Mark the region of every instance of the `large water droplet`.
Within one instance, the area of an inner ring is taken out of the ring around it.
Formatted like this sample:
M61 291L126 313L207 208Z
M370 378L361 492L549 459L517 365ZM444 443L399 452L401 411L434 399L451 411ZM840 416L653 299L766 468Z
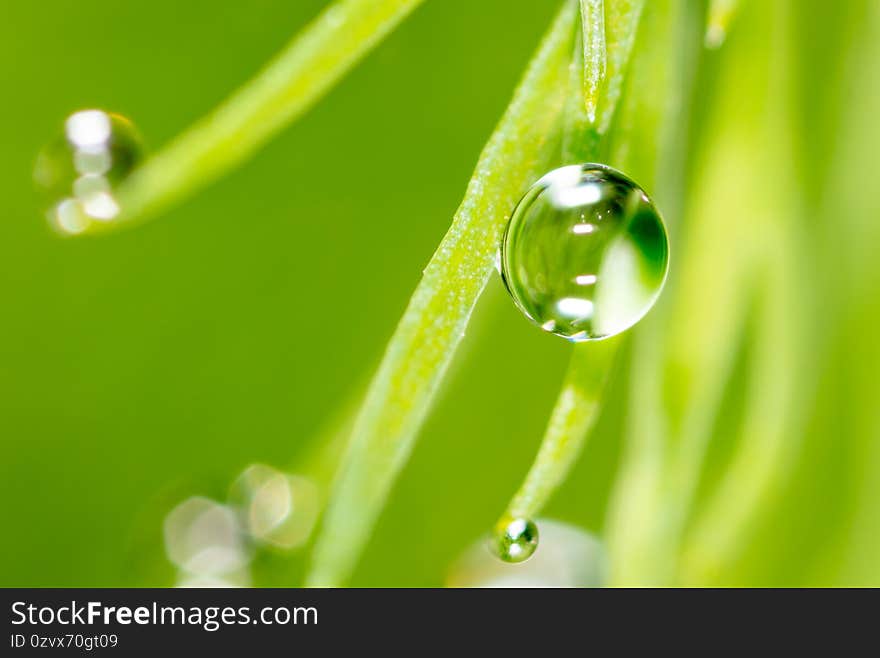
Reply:
M490 540L490 548L497 557L506 562L517 563L528 559L536 550L538 543L538 529L533 521L523 518L505 518L498 523Z
M642 189L620 172L600 164L563 166L548 173L533 185L518 204L507 227L501 246L501 269L504 282L518 307L542 329L576 342L606 338L622 332L640 320L656 301L665 280L668 263L668 245L666 231L658 211Z
M120 209L114 191L120 182L126 178L143 157L142 141L132 123L120 115L98 110L83 110L70 115L65 122L63 132L40 151L34 168L34 181L47 197L49 222L63 233L76 234L87 230L92 223L112 221L119 213Z
M485 549L485 540L477 542L468 547L452 565L447 576L446 584L451 587L598 587L606 583L607 559L603 545L595 536L579 527L550 519L541 518L536 521L541 527L541 549L528 561L518 564L503 563Z

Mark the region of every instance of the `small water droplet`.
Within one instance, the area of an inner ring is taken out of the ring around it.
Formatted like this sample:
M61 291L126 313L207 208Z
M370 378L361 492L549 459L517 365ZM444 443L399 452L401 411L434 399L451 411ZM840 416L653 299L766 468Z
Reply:
M533 521L523 518L504 518L496 525L493 535L490 539L490 548L497 557L506 562L517 563L527 560L536 550L538 543L538 529Z
M531 187L516 207L503 237L501 248L501 273L508 291L524 314L545 330L575 342L606 338L622 332L640 320L653 306L663 286L668 266L668 246L666 230L658 211L642 189L622 173L602 164L582 164L562 167L549 172Z
M471 544L452 564L447 575L446 585L452 587L600 587L606 583L607 559L605 550L599 539L582 528L548 518L540 518L535 521L541 528L541 550L536 552L533 557L524 563L514 564L503 562L487 551L484 540Z
M87 230L92 223L112 221L119 213L120 208L113 191L131 172L144 156L142 142L132 123L120 115L95 109L78 111L65 120L64 131L39 152L34 169L34 179L37 186L46 196L50 223L62 233L77 234Z

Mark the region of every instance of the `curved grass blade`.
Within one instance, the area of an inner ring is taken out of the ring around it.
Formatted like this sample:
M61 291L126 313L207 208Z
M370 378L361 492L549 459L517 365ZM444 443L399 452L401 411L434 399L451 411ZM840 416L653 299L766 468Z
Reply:
M509 518L533 518L538 515L553 494L564 481L580 453L601 409L603 391L617 354L620 336L590 344L582 344L574 347L565 380L553 410L538 453L523 483L512 499L504 515Z
M540 174L565 98L567 67L570 56L576 4L566 0L525 73L512 101L482 153L464 199L449 230L431 260L391 340L356 421L348 451L342 464L315 548L308 586L339 586L352 571L396 477L408 457L436 391L459 344L473 308L488 279L506 219L524 189Z
M621 340L617 338L574 346L569 366L537 455L519 490L515 494L502 518L532 518L538 514L555 491L563 482L581 451L601 409L601 398ZM569 85L569 97L566 109L566 133L564 137L563 158L569 162L585 162L598 159L600 136L589 113L590 104L600 101L609 120L618 104L602 95L592 100L583 101L590 92L589 77L595 73L595 62L589 62L588 49L601 46L603 50L599 58L605 62L605 24L596 18L596 12L602 12L602 4L581 0L582 34L575 45ZM622 53L624 65L628 61L636 35L626 34L622 39L608 42L606 48L617 53L618 64L614 71L619 80L608 82L613 87L622 84L626 71L618 56ZM629 25L634 30L638 29L638 13ZM645 148L638 152L645 158ZM607 93L607 86L600 91Z
M760 311L761 317L756 338L757 348L752 359L746 413L737 449L720 482L695 521L682 549L680 576L683 583L710 584L737 556L753 535L753 523L759 510L771 507L792 468L793 454L803 428L796 427L797 386L801 349L796 320L801 317L796 302L798 291L793 282L795 269L783 231L768 232L764 234L766 248L761 277L764 293Z
M790 192L777 181L769 181L754 168L754 152L762 151L768 168L788 161L778 125L767 123L768 114L778 106L779 96L765 100L765 89L772 87L765 59L734 57L727 58L721 70L720 96L713 100L713 113L706 125L707 147L698 169L700 175L690 185L688 246L679 259L668 311L636 347L634 361L642 365L633 382L633 398L636 409L611 516L612 583L619 585L669 585L681 577L681 561L705 460L725 388L729 385L736 350L730 348L741 342L753 291L760 284L764 254L774 227L791 213ZM763 23L755 23L749 42L739 46L754 50L774 41ZM739 498L744 518L753 519L756 507L744 496ZM776 241L770 250L783 250L789 247ZM790 371L777 369L777 376L790 378ZM760 423L769 428L769 416L762 415ZM730 110L733 95L739 100L735 111Z
M759 221L749 224L756 233L760 226L761 238L753 247L756 272L752 276L761 282L761 302L742 427L735 451L723 477L701 510L683 544L680 575L687 582L709 583L724 567L729 565L753 536L753 528L763 511L777 501L779 492L791 472L796 448L800 445L803 433L798 408L810 387L797 382L810 380L804 368L804 335L796 328L807 318L800 291L811 274L804 264L802 239L793 220L804 212L796 204L796 192L790 183L775 180L773 186L756 179L745 188L757 192L755 204L762 206L762 212L748 213ZM772 168L785 167L795 147L787 137L786 127L796 113L791 98L790 59L785 48L771 52L766 65L771 88L777 91L765 105L763 134L752 135L751 152L763 146L765 164ZM790 33L792 17L781 5L773 13L776 38ZM772 148L767 148L769 134L773 136Z
M95 222L89 229L93 232L111 230L143 221L177 203L244 162L279 131L307 111L367 53L398 25L423 0L340 0L327 8L309 25L261 72L237 91L215 110L176 138L134 172L118 189L118 201L123 212L112 222Z
M707 22L704 42L707 48L718 48L724 43L731 23L737 12L740 0L711 0L709 5Z
M620 470L611 495L606 532L611 560L611 584L659 584L671 578L663 571L668 561L654 556L667 556L665 525L666 475L673 433L663 409L663 401L670 397L664 386L664 345L671 342L685 346L693 344L694 332L670 332L663 327L679 326L668 318L676 308L679 323L691 313L701 314L699 295L690 306L676 305L678 281L693 281L694 264L689 264L686 251L672 260L664 297L635 333L626 428ZM697 12L681 0L660 0L646 6L640 36L622 104L614 121L611 161L629 171L635 179L655 186L674 243L683 203L682 192L690 184L683 180L684 154L688 147L684 97L692 84L693 69L685 64L692 60L698 37ZM695 281L696 290L704 289Z

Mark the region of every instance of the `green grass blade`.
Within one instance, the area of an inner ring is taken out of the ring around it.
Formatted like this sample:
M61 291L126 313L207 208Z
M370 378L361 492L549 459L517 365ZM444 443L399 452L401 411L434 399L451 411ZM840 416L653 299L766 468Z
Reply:
M711 0L709 5L705 37L705 45L709 48L717 48L721 46L726 39L731 23L737 12L740 0Z
M437 389L460 341L474 306L491 273L501 233L513 207L529 184L542 172L548 143L552 141L566 94L567 67L570 56L576 4L566 1L535 55L508 108L484 150L451 227L432 258L390 342L358 416L349 448L334 488L315 550L308 585L335 586L342 584L351 573L400 469L407 459Z
M619 336L595 343L575 346L561 391L555 404L538 453L523 483L512 499L506 512L507 517L533 518L541 511L552 495L564 481L576 459L580 454L587 438L598 417L602 402L602 395L618 350Z
M564 381L543 437L539 451L522 484L510 502L504 516L532 518L539 513L552 495L564 481L573 464L581 452L591 429L599 415L602 394L618 348L619 338L575 346ZM582 30L576 43L569 81L569 97L566 107L566 133L564 137L563 158L568 162L584 162L598 159L600 140L595 124L595 108L600 102L608 122L616 109L619 92L614 99L606 98L609 89L616 89L623 83L635 35L616 32L606 45L603 1L582 0L580 5ZM614 80L605 80L606 48L615 54L617 64L613 72ZM626 23L633 31L638 29L640 12L629 13ZM615 20L620 20L621 4L612 3ZM603 86L592 85L592 79L599 79Z
M797 330L800 322L808 322L799 287L812 276L801 255L803 241L792 219L803 214L796 201L796 189L786 180L767 185L755 172L750 173L756 180L744 182L757 198L752 203L763 208L747 214L754 218L746 223L756 234L760 229L760 242L752 240L756 272L750 276L760 282L758 317L747 390L748 394L739 439L725 473L698 515L686 540L681 561L683 582L711 583L722 567L728 567L753 537L755 524L778 500L779 491L790 475L804 430L797 418L804 416L797 409L812 388L804 368L805 336ZM764 144L764 165L771 169L783 169L795 148L785 128L799 110L793 110L791 64L787 48L775 48L765 64L773 91L763 108L764 135L753 135L752 152ZM784 43L790 34L792 18L781 4L772 12L775 42Z
M794 454L803 430L796 421L797 389L801 347L795 319L801 317L795 301L798 297L789 245L784 239L785 232L765 230L765 251L761 279L764 290L756 339L756 352L752 360L746 412L736 451L711 497L703 506L683 546L679 579L684 583L712 584L720 573L730 573L730 564L754 536L755 521L761 517L762 510L771 509L794 464Z
M570 84L572 91L566 111L566 133L563 148L563 158L566 163L591 161L598 159L599 143L610 127L620 99L643 7L643 0L580 0L581 27L571 71Z
M339 0L325 10L308 26L261 72L237 91L215 110L176 138L134 172L118 189L118 200L123 212L112 222L94 222L90 231L105 231L135 224L172 206L242 163L279 131L307 111L366 54L402 21L423 0Z
M830 280L829 295L847 289L837 314L848 319L842 335L829 334L836 338L839 351L848 355L835 369L844 369L847 385L840 394L847 400L846 411L855 441L851 451L854 468L847 481L854 501L846 518L846 531L835 541L840 550L830 564L834 585L880 587L880 468L880 405L877 401L877 374L880 370L880 344L876 339L876 327L880 319L880 261L876 256L876 245L880 243L880 195L864 193L876 184L876 155L880 148L880 134L876 130L876 117L880 115L880 93L876 62L880 60L880 5L869 3L869 9L859 21L859 31L849 37L857 56L848 55L847 88L860 90L858 102L847 104L840 130L831 134L837 151L832 160L824 200L827 236L835 236L818 244L824 258L834 263L835 276ZM823 251L827 244L837 245L832 253ZM835 451L840 449L839 436L833 437ZM835 433L843 433L835 415ZM825 386L834 387L834 379Z
M666 330L651 323L649 332L637 341L634 359L638 369L633 381L634 425L629 429L622 477L615 493L616 509L612 515L613 580L618 584L642 585L668 583L673 576L677 537L682 531L689 502L695 490L715 414L732 367L733 353L729 346L737 344L752 289L747 274L753 266L754 224L740 221L741 191L750 181L736 175L750 163L749 148L738 150L736 143L717 144L712 163L707 163L696 200L692 200L690 217L701 219L691 223L687 249L677 257L668 313L661 318ZM666 347L657 337L667 335ZM731 208L735 218L720 209Z
M604 11L604 25L606 49L605 78L604 87L597 101L596 122L599 134L607 133L622 92L625 76L645 0L606 0Z
M587 85L587 77L593 73L586 70L584 64L584 42L585 36L579 30L575 35L573 52L568 81L569 91L564 113L564 124L562 144L562 164L575 164L598 160L600 136L595 127L595 108L591 109L585 101L585 85Z
M581 11L583 60L583 103L590 124L595 122L601 87L605 80L606 72L606 54L604 0L580 0Z
M663 359L672 348L680 349L685 365L681 375L689 375L691 360L699 362L716 328L737 336L736 314L717 316L719 301L726 300L733 312L738 297L724 285L736 259L721 259L715 251L686 248L691 244L725 244L716 233L725 230L723 224L715 230L704 206L692 211L695 221L683 250L679 244L682 189L712 190L708 183L700 185L683 180L683 150L689 147L682 127L687 122L683 97L691 87L689 71L681 63L692 59L702 29L701 18L682 0L668 0L647 5L623 103L614 122L611 160L648 185L663 210L672 238L669 282L658 306L635 332L628 426L625 436L621 470L612 495L607 531L614 583L655 584L669 581L668 526L676 524L674 508L666 504L668 489L678 484L666 481L679 433L677 421L668 416L664 400L680 401L687 411L688 395L679 395L679 370L667 366ZM714 392L695 386L686 392L698 391L711 410ZM706 327L693 325L689 316L719 320ZM702 405L692 399L690 405L697 413ZM723 262L723 268L710 268L714 262ZM664 331L668 326L677 328L668 336ZM723 378L723 361L716 372ZM722 293L713 295L708 292L721 289ZM712 198L707 190L706 203Z
M685 551L686 536L697 506L696 494L723 396L733 370L735 351L730 347L741 343L755 290L767 287L765 257L786 261L789 245L773 237L781 221L792 215L791 190L777 180L769 180L762 172L786 166L790 145L780 138L779 123L772 120L784 91L766 99L764 90L783 88L769 72L767 50L763 58L743 59L740 54L776 43L766 24L756 22L753 30L735 44L718 73L719 97L712 102L715 110L704 128L708 146L696 169L700 175L690 182L687 247L679 257L669 312L655 334L636 348L636 359L645 358L634 384L633 398L639 406L638 421L633 427L612 517L612 583L622 585L669 584L682 577L679 566L686 561L701 568L714 558ZM716 512L731 504L722 515L710 511L714 528L736 520L734 534L697 529L699 550L708 550L707 535L726 543L757 514L763 492L772 488L765 467L783 469L779 412L787 409L790 381L797 369L788 349L778 350L786 320L773 330L758 333L765 343L755 349L771 366L761 365L772 410L754 397L745 422L768 443L756 450L751 438L740 446L732 475L740 486L732 498L721 492L719 501L709 505ZM763 153L764 167L754 167L754 152ZM768 355L775 349L779 360ZM741 476L751 468L750 478Z

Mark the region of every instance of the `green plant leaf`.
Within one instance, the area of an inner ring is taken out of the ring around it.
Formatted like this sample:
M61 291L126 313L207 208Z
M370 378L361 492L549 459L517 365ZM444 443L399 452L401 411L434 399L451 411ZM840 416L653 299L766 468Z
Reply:
M349 577L398 473L410 454L417 434L466 327L473 308L490 275L503 227L521 194L545 166L548 147L553 141L566 94L567 70L570 57L576 4L566 0L529 66L509 106L482 153L462 203L449 230L431 260L389 344L363 404L315 546L309 585L338 586Z
M721 46L725 40L731 23L738 9L740 0L710 0L707 21L705 36L705 45L710 48L717 48Z
M751 270L743 275L759 283L753 352L746 383L747 399L736 446L723 475L697 514L683 543L679 577L686 582L710 583L723 566L735 559L754 536L754 525L778 499L779 492L791 473L795 452L801 443L803 414L799 408L809 396L813 385L797 385L804 372L805 340L797 328L798 321L806 316L799 283L810 279L801 254L803 242L790 218L797 216L795 187L780 181L768 182L753 166L741 175L741 189L752 189L755 199L741 203L737 217L727 216L727 223L738 221L751 233L746 252L751 254ZM784 128L795 114L790 96L792 89L787 49L775 50L764 65L771 88L775 90L753 121L759 128L741 126L742 139L752 139L751 149L772 141L772 148L763 147L764 167L784 169L795 147ZM775 37L782 39L790 33L792 17L778 6L772 14ZM690 468L694 482L703 463L696 458ZM711 436L709 428L702 428L704 438L693 441L707 444Z
M553 494L564 481L576 459L580 454L587 438L599 415L606 383L617 354L621 337L615 337L591 344L578 345L574 347L565 379L552 412L538 453L524 481L510 502L505 514L509 518L533 518L538 515Z
M89 228L91 232L107 231L141 222L179 202L248 159L280 130L303 114L406 17L423 0L339 0L325 10L308 26L261 72L237 91L215 110L177 137L134 172L118 189L118 200L123 212L112 222L96 222Z
M785 86L772 77L768 54L762 59L736 57L747 49L766 48L773 40L762 22L763 31L752 32L727 53L719 72L719 97L704 128L707 147L689 191L686 247L679 256L667 310L637 342L634 359L640 367L633 381L633 419L611 517L612 583L633 585L672 584L682 577L680 566L686 536L697 507L696 495L724 393L731 380L736 351L730 347L740 343L757 289L767 287L765 259L775 252L779 267L788 268L779 221L791 215L791 188L766 176L766 171L784 167L791 144L779 138L779 104L785 102ZM740 443L732 460L740 487L733 497L717 493L729 506L720 517L712 514L713 528L736 521L733 533L698 530L700 551L718 540L727 546L759 512L762 495L772 488L765 477L767 467L785 470L778 443L786 438L776 431L788 408L788 379L797 373L792 340L781 351L778 344L791 317L771 332L766 330L765 318L761 317L760 342L754 350L775 367L761 369L755 395L774 400L772 412L762 402L746 414L746 424L768 444L757 451L751 439ZM722 553L715 544L710 555L701 555L693 565L715 564ZM763 167L755 167L754 152L763 152ZM771 344L782 361L767 356L766 346ZM780 90L768 100L763 96L766 88ZM792 272L783 270L778 281L785 282ZM768 460L762 465L752 461L758 455ZM709 507L722 510L718 499Z
M534 518L564 480L580 453L601 409L603 392L621 340L618 336L604 341L582 344L574 347L568 369L535 460L523 483L510 502L504 516ZM597 132L590 107L602 106L606 122L610 122L617 107L617 98L607 98L608 90L619 89L627 73L627 66L636 34L613 31L611 40L606 41L602 2L581 1L582 32L575 46L570 78L563 155L566 162L584 162L598 159L601 137ZM611 3L608 11L619 23L626 16L621 25L627 25L634 32L638 29L640 13L627 3ZM604 79L606 50L614 53L616 63L612 74L616 79ZM652 141L632 151L644 159L651 159L657 151ZM629 96L628 103L632 106L645 90L636 87ZM600 79L603 85L594 87L592 79ZM627 165L626 160L614 164Z

